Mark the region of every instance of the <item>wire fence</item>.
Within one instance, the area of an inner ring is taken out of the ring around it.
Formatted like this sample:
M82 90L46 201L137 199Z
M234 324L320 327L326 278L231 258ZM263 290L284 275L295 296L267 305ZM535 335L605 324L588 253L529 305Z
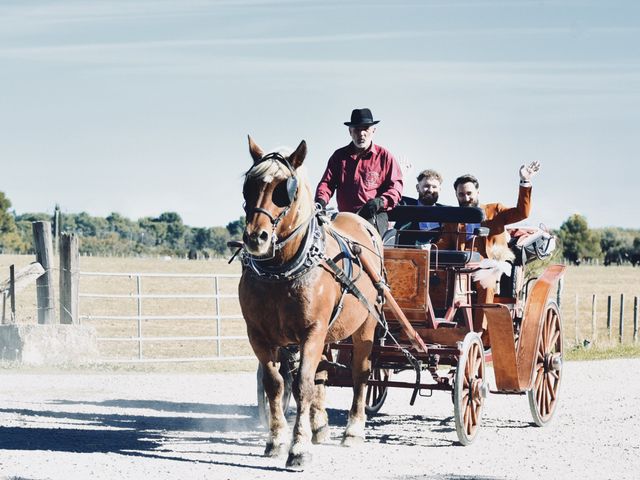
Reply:
M565 342L586 346L593 344L603 345L638 343L638 330L639 296L621 293L612 295L599 294L580 294L576 293L572 297L564 296L562 306Z

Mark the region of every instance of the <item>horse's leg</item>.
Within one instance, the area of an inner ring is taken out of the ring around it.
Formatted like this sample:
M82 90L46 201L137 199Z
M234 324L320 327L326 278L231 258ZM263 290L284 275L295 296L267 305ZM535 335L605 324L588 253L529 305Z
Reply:
M274 457L283 453L287 446L289 438L289 429L282 407L282 400L284 389L284 380L279 371L279 363L274 361L277 357L277 348L267 350L261 354L256 353L263 367L263 386L269 402L270 417L269 422L269 436L264 454L265 456Z
M312 400L310 409L311 427L313 435L312 440L313 444L318 444L326 442L330 437L328 417L325 407L326 388L325 384L328 378L328 371L324 368L317 371L315 377L315 386L314 395ZM323 354L323 359L325 359Z
M370 361L369 359L372 347L373 330L375 329L375 322L370 318L356 333L352 334L353 344L352 377L353 385L353 400L346 429L343 436L342 443L343 446L354 446L363 443L365 438L365 425L366 421L365 406L365 398L366 386L370 373Z
M315 374L321 357L324 344L324 334L315 333L309 336L301 346L301 355L298 380L294 385L298 411L293 431L293 438L286 465L290 467L302 467L312 459L310 451L312 432L310 420L310 410L315 391Z

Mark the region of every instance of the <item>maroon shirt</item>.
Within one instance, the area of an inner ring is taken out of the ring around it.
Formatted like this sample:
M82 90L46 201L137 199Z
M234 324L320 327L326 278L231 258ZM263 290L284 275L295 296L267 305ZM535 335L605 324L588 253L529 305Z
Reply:
M363 154L359 154L352 143L335 151L330 158L326 169L317 187L315 198L328 203L335 191L339 211L357 212L367 201L376 197L381 197L384 202L384 209L389 210L396 206L401 198L403 186L402 171L397 161L391 153L383 147L372 143L370 148Z

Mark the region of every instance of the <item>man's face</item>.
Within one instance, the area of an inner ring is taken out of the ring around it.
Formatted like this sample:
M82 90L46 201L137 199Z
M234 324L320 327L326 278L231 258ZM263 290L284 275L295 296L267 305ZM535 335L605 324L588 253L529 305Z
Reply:
M372 141L373 135L375 131L375 127L371 125L372 126L349 127L349 132L353 143L356 148L361 149L368 149Z
M478 206L479 191L472 182L468 182L463 184L459 184L456 190L456 194L458 201L460 207L466 207L470 206L474 207Z
M416 187L419 197L422 203L428 205L433 205L438 201L441 184L436 178L430 178L424 177L417 183Z

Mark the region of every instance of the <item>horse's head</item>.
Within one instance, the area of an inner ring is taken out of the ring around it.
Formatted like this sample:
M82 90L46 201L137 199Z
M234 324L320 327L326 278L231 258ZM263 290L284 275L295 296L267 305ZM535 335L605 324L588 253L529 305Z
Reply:
M297 228L313 214L313 207L311 193L306 182L302 181L298 169L304 161L307 150L304 139L292 154L282 150L266 153L249 137L249 146L254 165L246 172L243 192L247 224L243 236L245 247L250 254L258 256L274 255L279 241L297 232Z

